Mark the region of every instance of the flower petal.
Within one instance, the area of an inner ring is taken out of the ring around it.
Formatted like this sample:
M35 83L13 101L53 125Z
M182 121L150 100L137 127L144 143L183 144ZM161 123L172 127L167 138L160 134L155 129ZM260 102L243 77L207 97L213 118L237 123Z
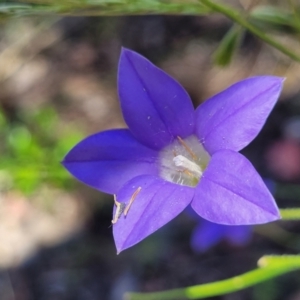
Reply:
M201 219L201 220L194 230L192 234L191 241L191 246L194 251L199 252L204 252L218 243L224 236L226 232L226 226L210 222L203 219Z
M119 129L117 130L110 130L91 135L76 145L66 156L62 163L67 170L74 176L86 184L105 192L115 194L126 182L135 177L142 174L158 174L157 159L157 152L144 146L134 139L128 129Z
M261 178L252 165L245 157L238 153L230 150L221 150L214 154L197 187L196 186L195 196L191 204L194 210L202 217L212 222L228 225L239 225L260 224L276 220L280 218L279 212L276 204L271 194Z
M131 198L140 186L140 191L136 196L126 216L123 214L113 226L113 231L116 247L118 253L136 244L148 236L173 219L189 205L194 195L194 189L184 186L177 185L163 180L161 178L153 176L139 176L128 182L120 191L117 195L117 201L129 203ZM114 209L114 217L116 210Z
M196 132L199 138L202 142L207 151L211 154L221 149L229 149L239 151L249 144L257 135L261 129L278 98L283 85L283 78L268 76L250 78L239 82L209 99L197 108L196 113Z
M149 61L140 55L127 49L123 49L120 57L118 79L118 88L123 116L130 130L137 139L142 143L155 149L160 149L170 143L177 136L184 138L192 134L194 130L194 126L195 112L191 101L187 93L179 83Z

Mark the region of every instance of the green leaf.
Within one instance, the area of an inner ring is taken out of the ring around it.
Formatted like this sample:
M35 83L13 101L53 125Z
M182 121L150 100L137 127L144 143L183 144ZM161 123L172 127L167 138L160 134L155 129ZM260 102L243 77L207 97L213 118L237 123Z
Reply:
M276 7L274 6L258 6L251 12L250 16L252 20L262 22L260 23L265 24L271 26L287 26L292 28L298 31L300 30L299 21L297 21L297 17L290 12Z
M231 6L223 4L219 1L203 0L198 0L205 5L213 11L218 12L222 14L230 19L237 24L248 30L255 35L267 43L288 56L294 60L300 62L300 54L290 49L272 37L266 34L266 32L261 30L256 26L247 20L247 18L243 12L237 10Z
M251 12L250 16L254 19L274 24L285 25L289 25L291 22L292 16L291 12L285 11L281 9L277 8L273 6L258 6Z
M243 31L241 27L237 25L235 25L231 27L223 38L214 54L213 55L213 59L215 64L223 67L229 65L238 46L241 39L241 38Z

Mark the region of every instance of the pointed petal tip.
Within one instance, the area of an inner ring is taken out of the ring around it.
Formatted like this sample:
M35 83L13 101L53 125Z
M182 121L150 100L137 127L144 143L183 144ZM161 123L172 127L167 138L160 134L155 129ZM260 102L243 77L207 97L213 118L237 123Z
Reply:
M69 163L67 158L69 153L62 159L64 160L60 161L60 163L67 171L68 169L68 163Z
M114 240L116 249L116 255L118 255L123 251L127 248L124 249L122 246L122 245L116 243L116 240Z
M281 81L282 82L286 80L286 77L276 76L271 75L267 75L262 77L269 77L274 79L275 80Z
M121 55L123 55L127 53L127 52L131 52L131 50L127 48L123 47L121 47Z
M141 143L152 149L159 150L166 146L178 136L184 138L194 133L195 114L193 105L189 96L182 86L174 79L143 56L136 52L122 47L119 63L118 74L118 93L124 120L134 137Z
M258 134L264 125L270 113L277 102L281 92L285 78L281 77L267 76L256 76L244 79L234 84L207 100L197 108L196 113L197 117L196 128L196 133L199 139L204 141L205 147L208 152L212 154L221 149L227 149L239 151L248 145Z
M278 91L280 94L281 89L282 90L284 82L285 82L286 78L287 77L271 76L265 76L266 79L269 79L270 83L270 85L273 84L274 86L278 86L279 87L279 91ZM278 95L279 98L279 94Z
M271 222L277 221L281 219L282 219L279 208L278 207L275 201L274 199L274 204L275 204L273 208L273 212L271 214L271 211L269 215L264 222L261 222L261 224L263 224Z
M275 82L276 82L281 85L283 85L284 81L285 83L286 77L272 76Z
M268 223L277 221L281 219L281 217L279 213L280 212L276 213L275 213L271 215L269 214L265 216L265 218L262 217L260 221L252 224L240 224L243 225L253 225L266 224Z
M274 216L273 220L270 221L277 221L281 219L282 219L282 217L278 208L276 214L274 214Z
M130 244L127 244L125 240L125 243L123 240L123 243L117 242L114 238L115 243L116 251L117 256L118 254L119 256L122 251L123 253L125 249L126 250L136 245L138 242Z
M248 78L244 79L245 83L248 80L255 80L259 81L263 80L267 81L271 84L273 83L275 84L282 85L283 83L286 79L286 77L275 76L271 75L263 75L261 76L255 76Z
M242 83L245 84L251 83L249 84L261 83L261 85L265 87L265 88L278 85L278 86L282 86L284 82L286 79L286 77L275 76L271 75L262 75L258 76L254 76L246 78L232 85L233 86L235 86Z
M66 169L67 169L67 163L65 159L65 157L61 162L60 160L60 164Z
M115 240L117 239L114 239L116 250L116 254L119 255L125 250L135 245L131 245L127 246L126 243L122 242L124 243L121 243L117 241Z
M277 77L278 79L278 81L281 86L281 90L282 90L285 80L286 82L286 77Z
M125 243L123 245L119 245L115 244L116 246L116 254L119 255L126 250L134 246L135 244L127 246Z
M214 154L202 178L195 191L195 196L191 205L194 210L202 217L211 222L227 225L246 225L263 224L280 219L280 213L277 205L272 195L255 169L249 161L243 156L237 152L229 150L220 150ZM236 174L243 174L242 178Z
M121 216L113 227L113 234L116 247L118 253L137 244L172 220L184 210L190 203L194 194L194 189L188 187L184 188L180 186L163 180L155 176L139 176L129 181L121 188L117 194L118 201L127 203L132 200L128 214ZM134 193L138 190L137 194Z
M280 93L283 87L283 85L286 79L285 77L271 76L266 76L266 79L269 79L269 85L275 87L275 88L278 87L278 94L279 92ZM276 93L275 90L274 92ZM279 98L279 94L278 95Z
M129 49L125 47L121 47L120 59L120 61L122 57L127 56L142 56L133 50Z

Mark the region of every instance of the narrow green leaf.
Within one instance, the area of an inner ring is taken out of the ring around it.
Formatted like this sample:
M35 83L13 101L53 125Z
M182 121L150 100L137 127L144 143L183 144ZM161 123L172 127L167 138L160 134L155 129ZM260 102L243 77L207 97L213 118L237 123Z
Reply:
M292 16L291 12L285 11L276 7L272 6L258 6L251 12L250 16L254 19L274 24L285 25L290 25L292 17Z
M220 2L208 0L198 0L212 10L220 13L226 16L234 22L240 25L267 43L288 56L292 59L296 61L300 62L300 54L295 52L265 33L265 32L261 30L256 26L255 26L247 20L247 16L243 15L243 13L228 5L221 4Z
M238 46L240 42L243 30L242 29L239 25L235 25L231 27L231 28L225 35L219 45L217 49L213 55L213 59L215 64L223 67L229 65Z
M258 21L262 24L263 24L277 28L282 26L286 26L298 31L300 30L299 23L300 22L296 21L295 17L292 12L285 10L283 10L274 6L258 6L251 12L250 16L253 21Z

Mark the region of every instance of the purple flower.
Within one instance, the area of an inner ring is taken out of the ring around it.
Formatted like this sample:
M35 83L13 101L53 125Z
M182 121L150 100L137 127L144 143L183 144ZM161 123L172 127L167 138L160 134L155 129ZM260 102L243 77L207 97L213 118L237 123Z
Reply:
M248 160L238 152L252 141L261 129L276 102L282 87L283 78L268 76L250 78L237 83L211 98L195 110L187 93L176 81L139 54L123 48L120 58L118 76L118 89L123 116L129 128L104 131L88 137L75 146L66 156L63 163L70 173L83 182L99 190L116 195L113 216L113 233L118 253L136 244L177 216L189 205L202 217L214 223L233 225L266 223L280 218L279 211L273 198L261 178Z
M250 240L252 232L252 227L243 225L237 226L229 226L210 222L202 218L192 232L191 241L191 246L194 251L199 252L204 252L217 244L222 240L226 240L235 245L240 246L244 245Z

